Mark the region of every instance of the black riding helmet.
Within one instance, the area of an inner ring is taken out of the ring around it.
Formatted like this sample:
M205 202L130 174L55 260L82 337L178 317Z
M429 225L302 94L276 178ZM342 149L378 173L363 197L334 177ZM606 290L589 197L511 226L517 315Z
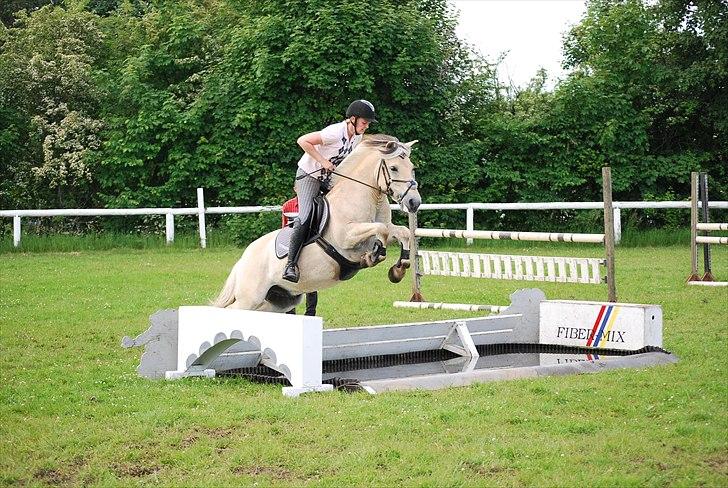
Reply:
M360 117L366 119L371 123L377 122L374 106L370 102L366 100L360 99L352 102L349 106L346 112L346 117L349 118L353 116L356 117Z

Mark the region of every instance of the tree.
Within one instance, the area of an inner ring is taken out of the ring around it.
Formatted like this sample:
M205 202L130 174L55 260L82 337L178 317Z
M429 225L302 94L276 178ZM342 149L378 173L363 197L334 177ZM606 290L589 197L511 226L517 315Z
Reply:
M362 4L343 1L289 1L281 2L252 2L241 8L222 1L205 2L204 8L191 1L164 6L143 18L147 44L125 61L120 80L121 85L101 155L103 198L109 205L162 205L193 204L196 186L205 186L208 201L231 205L282 202L292 191L295 163L302 153L294 140L301 134L342 119L345 108L352 99L367 98L376 105L381 123L374 129L406 139L421 139L417 155L423 162L419 175L433 183L433 193L446 199L455 197L461 182L471 179L464 170L454 172L438 158L460 152L468 113L483 109L474 106L488 99L489 90L474 73L474 60L454 34L454 19L444 0L398 2L382 0Z
M586 16L565 38L566 66L576 71L557 92L557 102L564 111L561 118L576 117L568 133L582 126L600 160L617 167L614 187L626 197L641 198L644 194L653 196L687 194L690 171L701 169L709 171L716 180L725 182L728 175L726 153L728 146L728 94L728 28L725 19L728 14L728 6L725 2L673 0L650 3L633 0L601 0L590 2Z
M11 135L21 125L33 135L28 145L11 148L7 158L10 162L3 172L18 176L30 162L37 188L45 188L37 202L57 206L81 206L90 203L93 173L87 162L87 154L97 146L102 123L97 117L101 94L93 78L93 70L102 40L102 34L96 23L97 16L81 11L71 11L47 6L30 15L20 13L17 26L8 30L0 59L0 98L6 113L13 114L15 122L3 129L6 135ZM17 150L18 158L11 156Z

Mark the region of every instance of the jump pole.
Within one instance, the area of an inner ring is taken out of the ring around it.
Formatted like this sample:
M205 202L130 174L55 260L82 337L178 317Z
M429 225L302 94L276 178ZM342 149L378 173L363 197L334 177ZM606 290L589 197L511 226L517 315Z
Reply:
M421 274L419 269L418 248L418 239L415 234L418 224L416 212L408 212L408 221L410 233L410 257L412 280L412 294L409 302L423 302L424 299L421 293Z
M702 207L702 223L706 224L710 222L709 217L709 209L708 186L707 175L704 171L699 174L699 190ZM703 244L704 266L704 270L705 272L702 278L702 281L716 281L712 273L712 260L710 244L706 242Z
M608 302L617 302L615 271L615 243L614 220L614 210L612 198L612 190L611 167L602 167L603 189L604 211L604 243L606 251L606 266L608 294Z
M688 282L697 281L702 281L698 275L698 267L697 236L698 210L698 187L697 183L698 177L698 172L692 172L691 175L691 272L687 280Z

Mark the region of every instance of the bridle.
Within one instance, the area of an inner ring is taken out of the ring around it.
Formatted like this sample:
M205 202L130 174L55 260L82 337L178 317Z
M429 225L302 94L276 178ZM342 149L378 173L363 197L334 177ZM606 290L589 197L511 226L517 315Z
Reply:
M392 178L388 167L387 167L385 159L381 159L377 174L377 183L383 174L387 190L383 191L379 188L377 188L381 193L385 193L398 203L402 202L406 196L412 189L416 189L418 185L415 179L405 180ZM393 182L400 183L408 183L407 188L398 200L395 196L391 186ZM404 154L399 156L404 158Z

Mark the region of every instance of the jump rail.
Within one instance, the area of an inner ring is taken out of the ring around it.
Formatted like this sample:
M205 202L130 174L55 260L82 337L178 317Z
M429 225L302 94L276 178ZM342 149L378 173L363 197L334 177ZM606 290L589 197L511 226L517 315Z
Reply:
M563 242L586 243L603 243L605 238L604 234L557 233L533 232L514 232L492 231L476 231L441 229L434 229L418 228L415 232L415 237L454 238L479 239L488 240L542 241L543 242Z
M704 173L692 172L691 177L691 272L687 280L688 284L693 285L720 286L728 286L728 282L717 282L712 272L712 257L710 245L728 244L728 237L722 237L698 235L698 232L723 231L728 231L728 223L709 223L709 216L710 202L708 196L708 175ZM698 244L703 244L704 268L704 274L700 278L698 268ZM699 222L700 218L698 212L700 206L703 222Z
M412 295L410 302L427 303L419 308L448 308L447 304L425 302L421 290L421 277L427 275L551 282L597 284L607 281L609 302L616 302L616 284L614 278L614 206L612 201L611 174L610 168L606 167L602 169L603 190L604 234L529 232L488 231L417 228L417 215L410 214L410 229L411 233L410 252L414 260ZM449 238L556 242L604 244L605 258L584 258L506 255L428 251L418 250L418 238ZM451 304L459 310L478 310L478 305L462 304ZM483 305L482 310L496 311L497 306ZM606 267L606 277L602 280L601 265ZM405 307L404 302L395 302L396 307Z
M419 250L418 255L422 265L422 274L427 275L496 279L593 284L599 284L603 282L599 267L605 265L605 260L596 258L582 258L486 254L427 251Z

